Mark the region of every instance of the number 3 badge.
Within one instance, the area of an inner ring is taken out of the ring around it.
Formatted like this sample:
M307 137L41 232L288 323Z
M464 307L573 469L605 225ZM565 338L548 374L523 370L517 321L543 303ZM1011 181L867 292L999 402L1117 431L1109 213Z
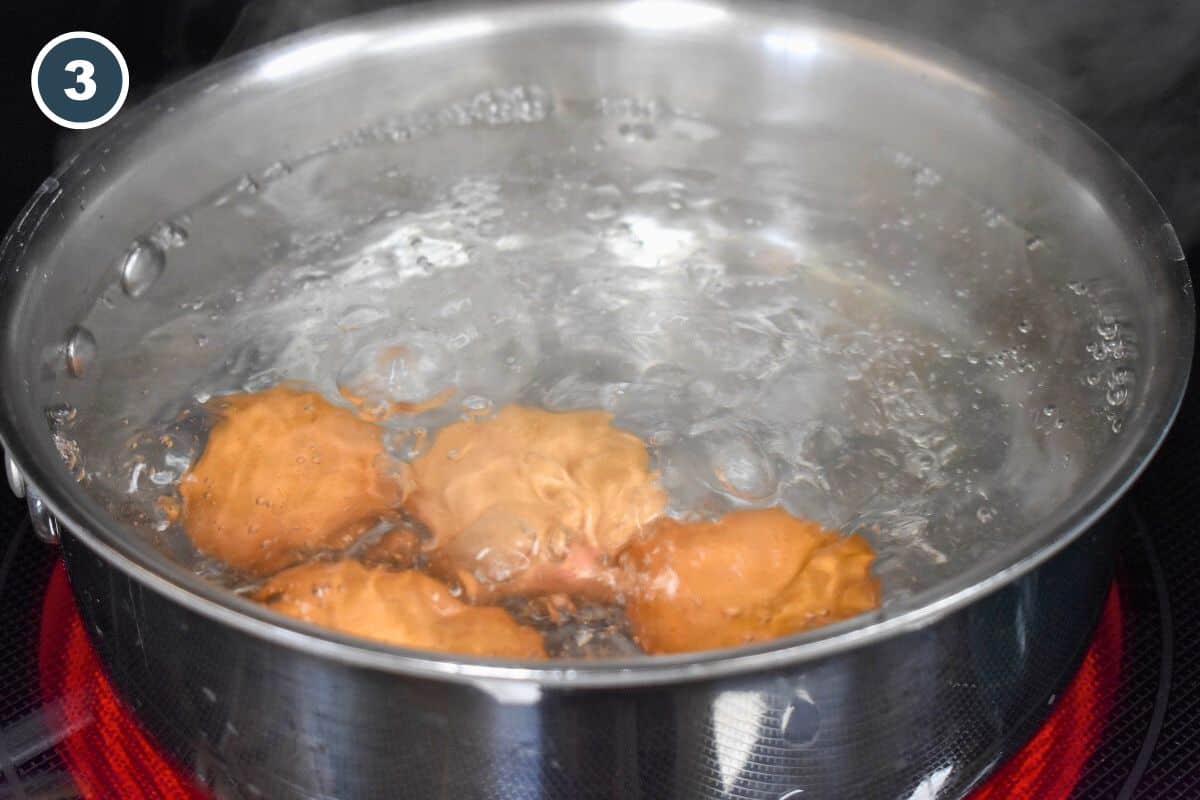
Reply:
M77 31L57 36L44 46L33 64L31 82L34 99L41 110L49 119L66 128L82 130L98 127L114 117L125 102L129 86L129 72L123 56L113 43L99 34Z

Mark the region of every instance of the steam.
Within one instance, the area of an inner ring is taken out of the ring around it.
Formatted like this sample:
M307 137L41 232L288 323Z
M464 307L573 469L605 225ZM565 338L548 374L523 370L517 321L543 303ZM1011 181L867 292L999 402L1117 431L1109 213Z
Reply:
M1002 3L965 3L960 0L812 0L809 5L896 29L944 45L1044 93L1082 119L1113 145L1146 181L1166 209L1186 247L1200 245L1200 61L1200 3L1151 0L1012 0ZM245 8L219 54L224 56L330 20L394 5L383 0L253 0Z
M944 45L1048 95L1097 131L1132 165L1159 198L1187 250L1200 247L1200 3L1174 0L1008 0L1002 3L969 3L958 0L811 0L810 5L891 28ZM382 0L251 0L243 9L216 55L222 57L322 23L396 4ZM212 51L196 54L187 42L200 21L207 21L214 37L221 28L213 0L189 0L177 6L175 30L167 32L166 43L179 63L164 83L199 65ZM76 149L91 133L62 135L56 146L58 161ZM136 103L151 87L135 85L128 104Z
M244 8L235 25L219 52L219 56L226 56L304 29L352 15L404 4L379 0L252 0Z
M1049 96L1098 132L1133 166L1161 202L1187 249L1200 245L1200 59L1200 4L1165 0L1011 0L1001 4L965 3L954 0L817 0L816 5L929 39L991 67Z

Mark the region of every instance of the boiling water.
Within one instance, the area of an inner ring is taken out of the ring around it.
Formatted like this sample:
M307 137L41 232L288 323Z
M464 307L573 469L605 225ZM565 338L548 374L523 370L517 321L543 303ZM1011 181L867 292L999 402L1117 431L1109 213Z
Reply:
M528 87L490 93L448 110L386 122L232 181L224 191L148 230L113 267L113 283L65 344L58 405L47 411L65 459L122 520L185 563L218 581L239 582L199 556L157 505L198 455L209 423L199 404L221 392L260 389L284 380L307 382L334 400L345 386L375 402L423 400L453 386L453 400L426 413L387 419L387 444L397 456L411 459L439 426L515 402L557 409L603 408L648 443L675 515L774 505L872 540L887 603L928 587L1003 548L1060 505L1120 427L1137 359L1125 314L1096 282L1064 279L1055 240L957 188L952 176L886 146L826 128L785 128L695 117L653 101L568 102Z

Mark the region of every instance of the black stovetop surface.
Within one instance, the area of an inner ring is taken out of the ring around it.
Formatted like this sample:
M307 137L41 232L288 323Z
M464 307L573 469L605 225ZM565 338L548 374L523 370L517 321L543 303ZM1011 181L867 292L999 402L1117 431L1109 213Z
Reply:
M1200 798L1200 584L1195 577L1200 569L1200 541L1195 520L1200 509L1200 390L1195 375L1175 426L1158 456L1131 493L1128 505L1139 524L1135 537L1141 547L1123 546L1120 571L1130 590L1127 596L1136 622L1128 628L1128 656L1122 668L1120 682L1124 691L1110 715L1105 737L1075 795L1081 798Z

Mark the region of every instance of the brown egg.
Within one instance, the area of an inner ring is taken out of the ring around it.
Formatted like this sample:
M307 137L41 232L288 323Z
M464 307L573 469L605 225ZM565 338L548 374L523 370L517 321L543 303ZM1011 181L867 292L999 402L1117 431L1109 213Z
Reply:
M732 647L803 631L876 608L880 600L879 582L869 572L875 555L865 540L858 536L845 537L776 509L733 512L715 521L686 522L664 519L653 532L632 542L621 557L627 583L626 611L638 643L649 653L671 653Z
M260 392L219 397L209 404L220 417L210 433L203 454L181 481L182 522L195 547L235 568L262 575L298 562L316 550L343 547L381 520L393 516L405 498L408 485L406 466L390 461L385 454L379 428L324 400L318 393L280 386Z
M275 611L317 625L395 645L471 655L543 660L546 656L542 636L535 630L517 623L502 608L470 606L452 596L447 586L417 571L392 571L380 568L371 569L351 560L334 563L316 562L292 568L270 578L253 597Z
M611 414L595 411L552 412L510 405L488 420L458 422L440 430L429 450L413 462L414 489L405 507L428 527L438 551L433 562L442 573L453 573L477 597L558 592L613 596L613 575L606 563L624 544L661 514L666 502L642 440L611 425Z

